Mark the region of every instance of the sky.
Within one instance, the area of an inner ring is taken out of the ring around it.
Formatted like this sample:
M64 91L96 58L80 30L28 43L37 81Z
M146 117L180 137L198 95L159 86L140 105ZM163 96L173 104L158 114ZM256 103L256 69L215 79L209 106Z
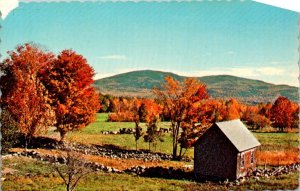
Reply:
M246 0L242 1L214 1L157 3L141 2L137 3L131 2L71 2L49 3L23 2L19 2L19 7L1 21L2 29L0 33L1 38L0 51L4 58L8 55L4 52L14 49L18 44L33 42L57 54L64 49L72 49L87 58L88 62L96 71L96 79L130 71L147 69L171 72L186 76L202 76L226 74L253 79L257 79L276 84L284 84L299 86L298 78L299 72L298 63L298 13Z

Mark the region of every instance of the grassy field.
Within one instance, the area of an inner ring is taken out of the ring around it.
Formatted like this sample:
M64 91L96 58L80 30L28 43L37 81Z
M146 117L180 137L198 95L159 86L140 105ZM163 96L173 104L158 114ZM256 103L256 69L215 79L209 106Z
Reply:
M4 167L12 169L17 169L17 171L9 175L4 175L5 179L2 186L3 190L9 191L10 190L65 190L64 187L63 182L55 171L50 167L49 169L49 164L44 163L23 157L15 157L8 159L4 159L3 162ZM88 191L95 190L107 191L110 190L141 190L145 191L149 190L185 190L190 185L194 187L196 183L180 180L170 180L155 178L149 178L139 177L135 175L121 174L112 174L100 172L95 172L90 174L81 180L76 190ZM221 189L225 187L219 186L215 188Z
M298 172L291 174L274 177L263 177L258 180L252 179L238 186L226 186L212 182L196 183L192 181L141 177L135 175L123 174L115 174L99 172L94 172L82 179L79 183L77 190L87 191L88 190L131 190L135 191L142 190L163 190L167 191L172 190L183 190L187 191L198 190L244 190L248 189L257 190L276 190L274 189L292 190L298 188L299 184L298 180L299 176ZM58 175L53 169L49 163L37 161L29 158L21 157L12 157L3 159L3 176L5 180L2 185L2 190L65 190L63 182ZM268 159L267 163L275 165L282 164L286 161L295 162L299 161L298 156L298 150L299 137L297 133L254 133L262 145L258 151L258 164L262 165L266 163L266 159ZM103 135L100 131L117 131L121 128L134 128L134 123L124 122L120 123L116 122L106 122L107 114L97 114L97 120L82 130L67 134L67 139L87 144L112 144L127 149L135 149L135 143L133 135ZM164 142L158 143L156 151L170 154L172 147L172 138L168 133L164 137ZM99 157L94 159L95 161L118 168L113 164L118 163L142 165L138 163L144 161L111 161L115 159L108 159ZM139 141L139 149L148 149L148 144L141 138ZM47 136L59 138L58 132L50 131ZM166 161L168 167L169 164L173 166L179 165L180 162L172 161ZM160 127L170 127L169 123L164 122L159 124ZM189 149L188 156L193 157L193 149ZM145 124L141 124L145 132L146 128ZM162 162L156 165L163 165ZM172 162L177 164L171 164Z
M74 132L67 134L67 139L87 144L102 144L100 145L110 144L118 146L127 149L135 149L135 142L133 134L113 135L103 135L100 131L119 131L120 128L135 128L134 123L130 122L106 122L108 114L104 113L99 113L101 114L97 114L97 120L85 128L79 131ZM264 152L268 151L269 152L290 152L294 153L299 151L298 147L300 138L298 133L253 133L262 145L258 151ZM163 138L165 142L158 142L156 148L152 147L151 149L156 151L171 154L172 152L172 138L170 134L166 134ZM144 142L143 138L140 138L138 142L138 149L148 149L148 143ZM170 127L170 123L166 122L160 122L158 127ZM193 157L193 147L186 152L186 156ZM146 131L146 125L141 122L141 126L144 132ZM49 132L50 135L59 138L57 133Z
M127 149L135 150L135 140L133 134L102 135L101 131L119 131L120 128L134 128L135 124L132 122L106 122L108 114L104 113L100 113L102 114L97 114L97 120L85 128L81 130L67 134L67 139L78 142L87 144L114 145ZM158 142L156 148L151 145L151 150L153 151L166 153L171 154L172 152L172 138L170 134L165 134L163 137L163 142ZM143 140L142 136L138 141L138 149L143 149L148 150L149 144ZM165 122L160 122L159 127L169 128L171 123ZM53 137L59 138L58 133L48 132ZM143 132L146 132L146 126L144 122L139 125L143 128ZM193 154L193 150L189 149L186 153L190 156L194 155Z
M277 177L265 178L258 180L251 179L250 181L238 186L231 186L229 187L212 182L196 183L192 181L154 178L140 177L135 175L123 174L115 174L99 172L94 172L81 179L76 190L79 191L94 191L98 190L105 191L127 190L134 191L146 191L151 190L172 191L213 190L244 190L248 189L255 190L273 190L277 189L292 190L297 189L299 185L298 178L300 173L296 173L289 175L282 175ZM2 189L6 191L39 190L47 191L57 190L55 191L65 190L63 182L58 175L48 163L37 161L24 157L12 157L3 159L3 168L6 173L2 174L5 179L2 184Z

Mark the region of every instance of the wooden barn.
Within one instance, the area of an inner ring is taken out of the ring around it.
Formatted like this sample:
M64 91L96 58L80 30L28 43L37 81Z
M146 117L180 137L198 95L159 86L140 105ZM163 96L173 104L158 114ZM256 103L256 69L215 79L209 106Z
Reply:
M227 179L234 180L246 175L250 171L255 170L256 166L255 153L256 148L261 145L258 141L247 128L240 120L230 120L232 121L218 122L213 125L199 138L195 144L194 155L194 167L195 177L200 178Z

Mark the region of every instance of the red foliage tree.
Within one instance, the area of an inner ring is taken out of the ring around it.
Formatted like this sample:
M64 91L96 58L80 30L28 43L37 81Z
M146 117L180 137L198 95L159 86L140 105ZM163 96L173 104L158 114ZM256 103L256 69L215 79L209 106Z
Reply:
M155 102L154 100L150 99L145 99L143 102L143 106L145 107L145 111L144 115L146 123L147 129L146 134L144 137L144 141L149 143L149 149L150 151L150 146L151 142L156 148L156 143L160 137L160 133L158 129L157 123L158 123L160 119L160 115L162 111L162 107ZM143 115L139 116L142 117L143 117Z
M172 127L173 149L173 159L177 159L177 152L178 142L180 137L179 135L179 131L181 127L181 122L195 122L194 117L194 111L196 111L195 107L198 107L201 101L208 98L208 95L206 91L206 86L200 82L193 78L186 78L183 83L176 80L171 77L165 77L165 83L161 84L161 88L154 88L153 92L154 92L158 99L163 105L166 112L167 112L171 122Z
M280 131L283 132L284 128L290 128L292 123L292 114L293 112L292 105L291 101L288 98L281 96L277 98L273 105L271 109L271 118L275 127L279 128Z
M86 59L82 56L71 50L64 50L58 56L54 63L46 68L41 74L41 78L43 83L48 90L51 98L51 103L56 115L56 121L55 125L61 136L61 140L62 142L67 132L84 127L93 121L96 113L100 109L99 96L92 85L93 83L94 70L89 66Z
M26 43L25 45L17 47L16 50L9 52L9 57L1 63L1 68L5 75L1 79L1 88L2 92L1 103L1 107L6 109L10 114L18 125L19 131L25 135L26 146L32 137L46 131L48 127L53 121L50 105L48 103L47 105L48 97L47 91L38 77L43 68L51 64L54 59L54 55L50 53L46 53L36 47Z
M270 103L266 103L268 104L262 104L260 107L260 109L259 114L260 114L264 116L268 119L271 119L271 112L272 104Z
M241 116L242 115L241 108L237 100L233 98L230 99L230 100L226 102L226 106L227 110L226 114L224 118L226 120L230 120L239 119Z
M298 103L296 103L292 102L292 112L293 110L292 115L292 122L291 127L294 128L298 128L299 126L299 107Z

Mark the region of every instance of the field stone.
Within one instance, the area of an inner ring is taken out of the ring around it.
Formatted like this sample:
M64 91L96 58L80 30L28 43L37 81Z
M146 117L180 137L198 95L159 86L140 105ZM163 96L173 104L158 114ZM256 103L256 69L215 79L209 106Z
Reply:
M112 168L108 166L106 169L107 169L107 172L112 172Z

